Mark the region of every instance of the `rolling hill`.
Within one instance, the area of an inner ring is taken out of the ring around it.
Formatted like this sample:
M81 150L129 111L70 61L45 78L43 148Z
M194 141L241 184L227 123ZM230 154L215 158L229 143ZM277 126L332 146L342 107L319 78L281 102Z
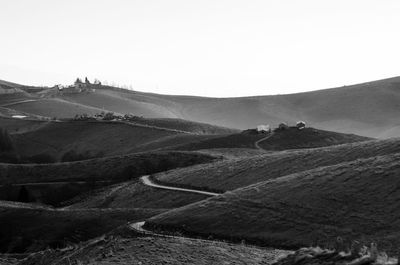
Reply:
M328 166L363 158L367 158L379 155L386 155L400 152L400 140L397 138L385 140L376 140L346 144L321 148L285 151L228 160L220 161L200 166L194 166L189 168L162 173L158 174L154 176L158 181L172 185L185 186L210 190L225 191L232 190L259 182L323 166Z
M163 137L179 134L174 131L118 122L94 121L69 121L67 122L49 122L45 125L35 130L20 134L14 134L13 139L17 152L24 155L29 156L40 154L48 154L60 160L64 154L71 151L82 154L88 153L88 158L124 154L130 152L136 147L159 139Z
M312 148L329 146L349 143L362 141L371 140L371 138L363 137L357 135L351 134L346 134L322 130L317 129L313 128L305 128L301 130L294 127L289 127L288 129L276 131L273 135L264 141L259 143L260 147L266 150L271 150L276 151L294 149Z
M167 212L151 218L146 223L148 228L178 231L191 235L213 236L237 241L244 240L255 243L278 247L299 247L314 244L326 245L334 242L336 237L340 236L348 240L357 240L367 245L371 242L376 242L384 249L396 252L400 244L398 231L400 227L399 198L398 188L400 184L398 176L400 172L400 153L386 155L356 160L326 167L321 167L261 182Z
M6 164L0 163L0 184L7 184L29 183L52 182L64 182L85 181L89 182L94 181L106 181L115 182L124 181L137 178L142 175L156 172L165 171L174 168L188 166L200 163L206 163L217 159L209 155L193 152L147 152L134 154L115 156L70 162L46 164Z
M80 93L68 95L58 95L56 98L93 109L102 109L119 113L130 113L151 118L177 118L217 125L230 128L244 129L253 128L258 124L267 124L276 125L283 121L292 124L299 120L304 120L312 126L327 130L349 133L372 137L392 137L398 135L399 122L397 118L400 114L400 77L386 79L337 88L327 89L303 93L284 95L244 97L240 98L209 98L189 96L175 96L146 93L126 90L105 86L101 87L92 93ZM42 104L41 109L32 109L37 113L46 114L46 106ZM53 111L52 116L65 115L61 112L57 113Z
M270 135L268 134L259 133L255 130L246 130L239 133L199 140L195 142L184 143L175 146L171 146L170 149L179 150L195 150L221 148L258 148L270 151L275 151L295 149L312 148L328 146L362 141L371 140L370 138L349 134L338 133L310 128L299 130L293 126L285 130L279 130ZM255 146L255 141L259 141L259 147Z

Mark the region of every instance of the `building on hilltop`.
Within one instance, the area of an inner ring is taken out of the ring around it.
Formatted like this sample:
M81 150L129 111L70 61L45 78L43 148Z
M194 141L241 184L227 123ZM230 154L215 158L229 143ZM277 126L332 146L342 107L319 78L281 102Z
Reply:
M256 129L258 133L269 133L271 130L270 125L257 125L257 128Z
M306 123L303 121L299 121L296 123L296 127L300 130L304 129L306 127Z

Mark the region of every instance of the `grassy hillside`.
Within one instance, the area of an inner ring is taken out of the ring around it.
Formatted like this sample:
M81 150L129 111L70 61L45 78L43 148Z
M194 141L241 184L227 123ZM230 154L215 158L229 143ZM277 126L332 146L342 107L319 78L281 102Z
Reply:
M70 121L72 122L51 122L40 128L23 134L14 135L13 139L17 150L20 153L28 156L46 153L60 160L66 152L73 151L79 154L88 153L88 157L93 156L102 156L122 154L130 152L136 147L146 144L164 137L177 134L177 132L117 122Z
M84 105L80 104L73 103L63 100L51 98L46 99L40 99L33 101L29 101L11 105L7 106L7 107L15 110L40 116L52 118L71 118L78 114L87 113L85 114L93 115L102 111L102 109L97 108Z
M309 128L303 130L299 130L296 128L289 128L286 130L275 132L271 137L266 140L259 143L259 146L265 150L269 150L273 151L278 150L282 150L308 148L322 147L327 146L369 140L372 138L326 131ZM260 134L253 130L247 130L240 133L233 134L210 138L202 139L195 142L184 143L170 147L170 149L179 150L196 150L218 148L255 148L255 142L269 135L264 134Z
M167 212L152 218L147 222L149 227L183 231L189 234L212 235L217 237L251 241L273 246L295 247L304 246L317 243L322 244L333 242L338 235L349 240L358 240L366 244L370 242L377 242L383 250L397 251L399 246L400 212L396 210L400 207L399 177L400 169L400 154L392 154L353 161L285 176L245 187L225 194Z
M142 175L168 170L174 168L209 162L216 158L205 154L185 152L165 152L153 153L149 152L130 155L108 157L81 161L40 165L36 164L0 164L0 184L10 184L40 182L80 181L97 181L101 180L120 181L137 178Z
M139 207L166 210L176 208L195 202L203 200L209 197L205 195L157 189L152 188L144 185L137 180L121 183L91 192L90 194L85 194L71 200L72 204L68 206L68 209L93 208L137 208Z
M157 174L155 177L160 181L174 185L182 185L213 190L231 190L270 179L323 166L333 165L358 159L400 152L400 139L381 140L377 140L347 144L322 148L278 152L250 157L215 162L215 163L176 170L170 172Z
M62 248L69 244L87 240L104 234L130 221L141 220L161 212L155 209L110 209L106 210L90 209L84 209L64 211L43 209L9 208L0 206L0 252L6 253L17 252L33 252L43 250L49 247L56 248L54 247Z
M218 148L255 148L255 142L267 136L263 134L243 132L241 133L231 134L222 136L204 139L200 139L199 141L186 143L182 143L175 146L172 146L168 149L181 150L196 150Z
M260 145L263 149L268 150L285 150L292 149L311 148L328 146L349 143L362 141L371 140L371 138L364 137L352 134L346 134L328 131L320 130L312 128L305 128L301 130L294 127L291 127L285 130L279 130L274 133L271 137L266 140L261 142Z
M179 119L165 118L164 119L160 118L144 118L135 120L135 123L164 128L179 130L197 134L215 135L224 134L230 134L239 132L239 130L222 127L208 124Z
M26 132L35 130L44 126L49 123L47 122L49 121L35 120L17 119L4 117L0 117L0 127L5 129L9 131L8 132L12 134L17 133L26 133Z

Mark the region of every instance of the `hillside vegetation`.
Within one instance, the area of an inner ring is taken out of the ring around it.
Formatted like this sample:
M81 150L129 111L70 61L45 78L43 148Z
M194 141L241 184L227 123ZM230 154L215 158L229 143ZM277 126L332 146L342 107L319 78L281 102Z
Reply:
M400 154L392 154L362 159L327 167L322 167L258 183L199 202L170 211L152 218L146 222L147 227L181 231L188 234L194 234L239 240L249 241L272 246L287 247L296 247L309 245L317 243L322 244L332 243L338 235L348 240L358 240L367 245L371 242L376 242L384 249L396 252L399 247L400 214L397 210L400 206L399 180L400 166L399 162Z
M277 152L268 154L222 161L200 166L194 166L189 168L176 170L169 172L157 174L155 177L160 181L172 185L181 185L204 189L224 191L236 189L242 187L259 182L323 166L333 165L358 159L400 152L400 139L395 138L386 140L376 140L339 145L321 148Z

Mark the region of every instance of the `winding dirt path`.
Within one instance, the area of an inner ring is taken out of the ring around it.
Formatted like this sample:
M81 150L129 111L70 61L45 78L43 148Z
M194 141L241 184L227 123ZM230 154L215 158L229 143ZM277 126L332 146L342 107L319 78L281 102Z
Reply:
M254 144L255 148L259 150L266 151L266 150L262 148L259 144L264 141L272 137L274 134L272 131L270 134L265 137L261 139L256 141Z
M140 180L144 185L149 186L154 188L170 190L186 192L201 194L211 196L216 196L221 194L219 193L217 193L204 191L192 189L181 188L170 186L168 186L157 184L151 181L150 177L149 175L145 175L140 178Z

